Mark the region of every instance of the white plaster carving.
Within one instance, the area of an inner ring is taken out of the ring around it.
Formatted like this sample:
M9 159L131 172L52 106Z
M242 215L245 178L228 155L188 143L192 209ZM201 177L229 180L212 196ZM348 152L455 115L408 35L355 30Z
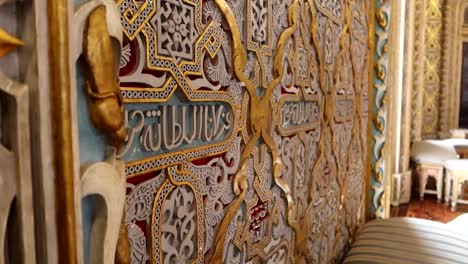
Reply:
M0 99L2 103L0 110L2 112L0 132L4 135L0 142L0 263L8 263L21 260L23 264L36 263L33 214L33 203L31 171L29 139L29 105L28 88L24 85L18 83L10 79L0 72ZM13 223L18 226L20 232L12 234L14 238L10 240L6 238L7 229L12 227L7 226L9 217ZM6 249L5 242L10 243ZM10 214L14 209L15 215Z
M206 196L205 203L205 228L206 232L205 243L205 253L211 248L215 234L215 228L222 220L225 214L225 207L232 202L235 197L232 188L231 181L229 181L229 176L234 174L237 170L240 160L240 146L241 138L237 137L236 144L231 150L226 153L226 160L230 165L228 166L225 160L221 158L217 158L213 159L206 165L199 166L195 165L191 165L191 170L194 176L198 178L200 182L206 183L204 186L202 194Z
M114 263L115 252L125 204L125 192L126 180L124 172L124 163L119 160L115 160L115 154L112 154L108 161L95 163L82 168L81 185L81 194L83 198L87 196L96 195L100 196L104 202L101 207L95 208L96 216L91 228L90 249L90 261L92 264L105 263Z
M119 65L121 69L122 68L126 66L130 60L131 53L131 49L129 43L122 48L122 52L120 61Z
M129 193L127 196L125 209L126 211L126 217L125 222L128 230L130 243L132 252L131 257L131 264L144 263L150 259L147 248L148 243L145 235L136 222L143 222L147 225L151 224L151 215L155 196L157 191L166 179L166 175L164 171L160 171L155 177L136 186L127 183L127 188L129 189Z
M196 234L196 217L195 198L193 192L186 186L176 187L167 198L164 206L162 210L163 217L162 220L162 227L161 238L163 257L163 263L185 263L189 262L197 251Z

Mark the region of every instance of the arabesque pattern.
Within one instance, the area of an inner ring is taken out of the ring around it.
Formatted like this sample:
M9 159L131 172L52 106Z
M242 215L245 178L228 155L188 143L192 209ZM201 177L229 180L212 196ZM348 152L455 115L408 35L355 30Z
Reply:
M386 213L385 196L390 194L385 193L386 179L386 165L384 153L385 153L388 126L387 109L387 103L386 98L388 89L389 77L389 55L388 46L390 26L391 10L391 2L388 0L378 0L376 4L376 11L375 48L374 83L373 91L372 128L371 157L371 202L371 217L384 218Z
M370 2L347 0L246 0L169 0L143 1L121 0L117 2L125 35L120 67L121 93L124 99L129 137L119 156L126 161L127 185L126 221L132 248L132 263L327 263L341 257L365 210L365 162L367 158L367 126L369 59L367 48Z

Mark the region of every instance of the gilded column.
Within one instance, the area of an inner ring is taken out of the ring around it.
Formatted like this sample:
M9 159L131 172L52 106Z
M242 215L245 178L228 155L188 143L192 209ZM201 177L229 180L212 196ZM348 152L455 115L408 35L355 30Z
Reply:
M56 214L57 226L60 231L58 233L58 245L59 263L78 263L75 205L74 158L72 138L71 105L70 64L69 59L68 0L48 0L49 50L50 74L51 105L53 150L55 183L56 207Z

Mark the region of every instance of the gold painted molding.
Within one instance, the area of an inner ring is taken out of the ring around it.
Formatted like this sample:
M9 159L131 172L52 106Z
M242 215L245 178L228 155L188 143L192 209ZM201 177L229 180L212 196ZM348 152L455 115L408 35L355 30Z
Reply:
M76 240L77 240L76 227L74 177L74 159L72 139L71 105L70 96L71 91L70 78L69 45L68 0L49 0L48 5L48 30L50 74L50 83L51 105L53 152L54 177L56 201L56 213L57 229L60 230L57 234L58 244L58 255L59 263L76 264L78 260Z
M376 6L376 2L372 0L371 5L369 16L369 25L370 23L368 34L368 47L369 59L368 70L369 74L368 97L368 110L367 137L368 139L372 138L372 124L373 122L372 117L373 101L372 99L374 95L374 85L373 87L374 79L374 56L376 48L375 45L375 24ZM365 199L366 203L365 204L366 211L365 216L365 222L370 221L371 219L371 192L372 188L371 179L371 172L372 170L371 165L372 157L371 153L372 145L372 140L367 140L367 151L368 149L366 164L365 187L366 196Z

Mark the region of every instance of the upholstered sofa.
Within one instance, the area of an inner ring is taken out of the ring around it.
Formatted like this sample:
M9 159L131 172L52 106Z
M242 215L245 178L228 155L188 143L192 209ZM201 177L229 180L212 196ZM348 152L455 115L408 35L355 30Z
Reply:
M427 220L412 218L393 218L382 220L374 220L364 225L357 234L356 239L346 257L343 263L348 264L356 263L395 264L409 264L414 263L435 264L468 263L468 214L464 214L451 222L445 224Z

